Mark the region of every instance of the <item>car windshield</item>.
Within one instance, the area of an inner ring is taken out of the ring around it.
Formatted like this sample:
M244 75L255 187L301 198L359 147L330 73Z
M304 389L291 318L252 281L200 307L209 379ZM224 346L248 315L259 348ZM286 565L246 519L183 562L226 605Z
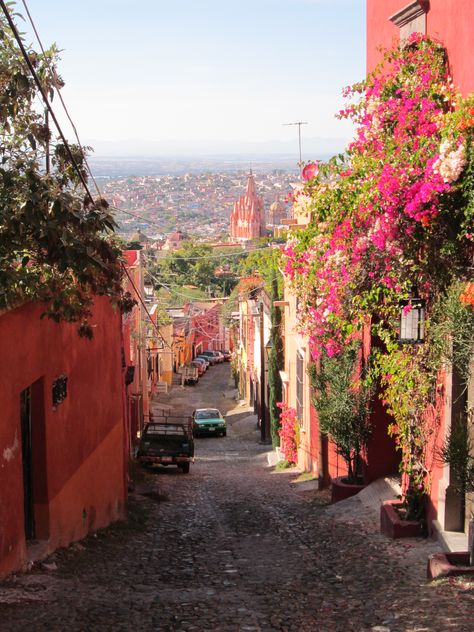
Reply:
M209 410L196 411L195 418L198 419L207 419L220 418L221 416L218 410L216 409L207 409Z

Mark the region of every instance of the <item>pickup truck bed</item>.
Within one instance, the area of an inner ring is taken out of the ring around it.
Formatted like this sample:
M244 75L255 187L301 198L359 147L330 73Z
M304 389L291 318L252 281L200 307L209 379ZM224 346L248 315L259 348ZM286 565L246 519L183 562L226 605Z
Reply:
M191 418L175 417L165 417L147 424L143 430L137 455L139 462L145 465L166 465L174 464L181 468L184 473L188 473L191 461L194 455L194 444Z

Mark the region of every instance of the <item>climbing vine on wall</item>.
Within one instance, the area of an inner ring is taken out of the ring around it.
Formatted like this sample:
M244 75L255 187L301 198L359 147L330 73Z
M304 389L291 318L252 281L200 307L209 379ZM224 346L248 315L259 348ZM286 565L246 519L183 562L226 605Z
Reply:
M355 136L346 153L305 172L307 183L295 205L303 206L311 220L307 228L292 234L285 248L285 274L299 300L300 332L308 337L314 359L339 357L357 337L370 316L374 335L382 342L374 358L373 375L385 386L384 401L395 420L390 429L401 450L406 489L423 495L429 488L429 470L425 458L432 431L426 424L426 411L435 399L437 382L442 363L453 354L472 350L471 332L461 334L454 318L447 323L442 310L448 302L456 310L472 305L473 222L474 208L474 97L462 98L448 75L446 50L440 43L419 34L411 36L404 47L387 51L381 64L363 81L344 92L353 101L338 115L352 120L357 128ZM413 307L410 301L414 291L425 300L426 328L425 345L399 345L398 336L401 304L407 314Z

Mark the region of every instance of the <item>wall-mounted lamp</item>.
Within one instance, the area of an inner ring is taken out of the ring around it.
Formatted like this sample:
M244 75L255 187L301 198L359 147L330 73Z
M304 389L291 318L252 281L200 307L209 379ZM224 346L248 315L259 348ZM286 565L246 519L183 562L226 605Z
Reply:
M425 334L425 301L418 297L404 300L401 304L400 319L400 327L399 342L403 344L418 344L424 342Z
M265 345L265 349L266 355L267 360L269 360L271 352L273 348L273 345L271 339L269 339Z

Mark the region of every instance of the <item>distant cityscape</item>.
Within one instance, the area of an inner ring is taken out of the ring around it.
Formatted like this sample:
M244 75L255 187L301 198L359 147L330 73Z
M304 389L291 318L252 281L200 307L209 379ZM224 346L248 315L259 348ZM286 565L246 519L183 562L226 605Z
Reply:
M282 166L278 160L243 165L245 161L229 158L227 163L219 164L209 159L199 161L195 160L112 159L92 160L91 165L103 195L117 210L116 219L119 226L119 234L127 241L138 231L152 239L161 239L178 228L198 240L227 239L229 234L229 220L233 203L244 193L250 168L254 172L256 189L263 199L266 213L275 200L285 204L293 184L298 178L298 168L288 163Z

